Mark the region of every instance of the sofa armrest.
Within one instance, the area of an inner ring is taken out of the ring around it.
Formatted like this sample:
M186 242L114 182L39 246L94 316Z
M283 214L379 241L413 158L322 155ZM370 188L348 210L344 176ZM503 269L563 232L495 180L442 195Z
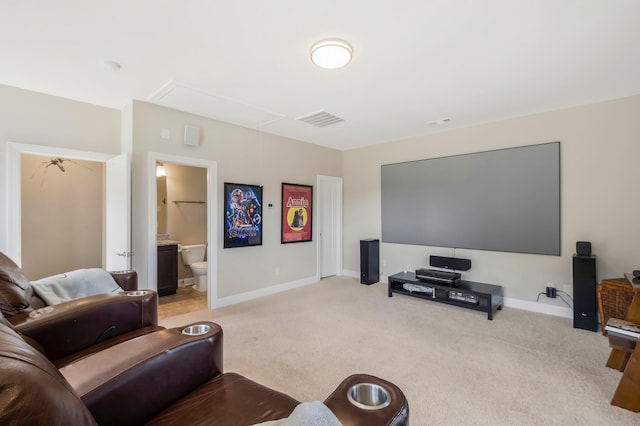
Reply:
M338 418L344 426L351 426L364 424L374 426L384 426L391 425L396 426L409 424L409 410L408 403L403 393L397 386L392 383L374 376L363 374L356 374L346 378L324 402L327 406ZM389 405L378 409L369 409L361 408L353 404L348 398L348 394L353 386L362 383L368 383L380 386L387 391L390 399Z
M196 324L211 327L206 333L196 336L185 335L182 330L189 326L158 331L127 341L81 359L60 369L62 373L79 395L99 425L135 425L142 424L189 392L222 372L223 333L220 326L211 322L200 322Z
M138 290L138 281L137 272L133 270L124 270L122 271L109 271L109 272L116 282L123 290L128 291L133 291Z
M72 354L105 340L142 327L157 325L157 292L148 291L103 294L82 298L29 312L23 312L8 319L16 330L38 342L52 361Z

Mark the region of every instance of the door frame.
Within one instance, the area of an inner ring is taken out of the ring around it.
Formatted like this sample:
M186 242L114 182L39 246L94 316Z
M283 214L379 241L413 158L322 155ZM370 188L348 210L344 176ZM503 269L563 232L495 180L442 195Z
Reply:
M207 263L208 267L207 274L208 281L207 286L207 299L209 310L218 307L218 235L217 231L218 227L217 189L218 185L217 170L217 161L173 155L155 152L149 152L147 156L148 208L147 252L149 253L147 264L148 283L157 283L157 256L152 255L157 252L156 234L157 230L157 193L156 162L171 163L187 166L207 168L207 198L206 202L207 212Z
M18 266L22 266L22 240L21 236L22 226L21 216L22 212L21 205L22 186L21 181L21 155L26 154L58 157L99 162L105 163L106 171L106 162L123 154L110 154L57 147L11 142L6 142L7 159L6 157L7 171L6 179L7 217L5 225L6 231L6 253ZM107 254L105 247L106 241L103 235L102 247L103 253L102 261L105 266ZM129 246L125 251L130 251L131 237L129 232L127 239ZM105 173L105 182L111 177ZM109 208L105 198L105 211ZM111 230L105 229L105 234L109 234ZM130 193L130 186L126 189ZM104 227L108 226L105 221Z
M343 223L343 179L340 177L317 175L317 190L316 199L320 200L320 195L323 187L327 185L332 185L336 187L336 211L334 235L335 247L332 249L336 259L336 272L338 276L343 275L342 249L343 245L343 233L342 229ZM321 278L322 252L321 242L322 224L322 215L325 214L322 203L316 202L316 221L317 225L315 230L317 260L316 261L316 276L319 282Z

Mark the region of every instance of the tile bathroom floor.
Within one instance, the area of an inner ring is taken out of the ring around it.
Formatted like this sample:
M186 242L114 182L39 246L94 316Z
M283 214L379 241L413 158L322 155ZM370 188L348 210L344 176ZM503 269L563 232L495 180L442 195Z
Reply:
M158 310L158 319L162 319L181 314L195 311L207 308L207 292L200 292L194 289L193 286L184 286L182 287L178 287L176 294L159 297Z

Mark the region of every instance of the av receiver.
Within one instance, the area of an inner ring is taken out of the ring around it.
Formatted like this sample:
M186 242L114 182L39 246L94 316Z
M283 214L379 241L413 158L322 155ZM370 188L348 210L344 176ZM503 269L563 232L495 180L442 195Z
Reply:
M422 281L430 281L439 283L447 285L456 285L454 284L462 278L460 273L428 269L417 269L415 272L416 278Z

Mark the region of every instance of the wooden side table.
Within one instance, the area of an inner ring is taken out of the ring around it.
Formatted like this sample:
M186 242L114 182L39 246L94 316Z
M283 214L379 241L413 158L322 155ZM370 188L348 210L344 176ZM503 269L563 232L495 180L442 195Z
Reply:
M609 318L625 319L633 298L634 292L633 288L626 278L613 278L611 279L604 279L597 288L597 298L598 308L602 326L602 333L606 336L605 326Z
M635 348L631 354L619 348L613 348L607 364L608 367L617 369L623 372L621 379L610 404L636 412L640 412L640 344L636 344ZM626 314L625 320L640 324L640 290L635 290L634 296Z

